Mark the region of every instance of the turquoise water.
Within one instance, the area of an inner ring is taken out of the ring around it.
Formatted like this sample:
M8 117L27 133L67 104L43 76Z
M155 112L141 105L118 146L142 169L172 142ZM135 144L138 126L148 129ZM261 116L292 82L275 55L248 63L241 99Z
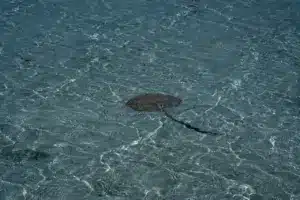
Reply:
M26 0L5 0L0 2L0 120L0 200L92 200L96 199L137 200L221 200L300 199L300 89L300 1L294 1L217 1L176 0L166 1L128 1L106 0L98 1ZM182 105L170 110L172 115L197 127L222 133L216 137L200 134L170 120L161 113L148 113L136 112L123 105L130 97L147 92L162 92L181 97L183 101Z

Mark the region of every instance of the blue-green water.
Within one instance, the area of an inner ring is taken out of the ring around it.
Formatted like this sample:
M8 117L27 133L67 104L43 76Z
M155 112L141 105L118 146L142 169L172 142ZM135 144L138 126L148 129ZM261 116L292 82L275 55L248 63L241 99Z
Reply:
M0 200L171 200L261 200L300 200L300 6L300 1L216 0L205 1L187 0L140 1L100 0L71 1L55 0L2 0L0 4L0 139ZM130 97L147 92L161 92L182 97L183 105L169 111L176 117L203 129L223 133L217 137L202 135L168 119L161 113L138 113L123 105Z

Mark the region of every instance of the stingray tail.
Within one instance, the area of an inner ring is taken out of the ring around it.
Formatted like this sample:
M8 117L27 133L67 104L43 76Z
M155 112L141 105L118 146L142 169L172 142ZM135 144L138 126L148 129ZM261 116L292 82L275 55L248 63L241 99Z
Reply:
M203 130L202 130L199 128L195 127L190 124L183 121L179 120L175 118L171 115L163 108L161 108L162 112L164 112L166 116L172 120L185 126L186 128L194 130L200 133L202 133L210 135L214 135L215 136L220 134L214 132Z

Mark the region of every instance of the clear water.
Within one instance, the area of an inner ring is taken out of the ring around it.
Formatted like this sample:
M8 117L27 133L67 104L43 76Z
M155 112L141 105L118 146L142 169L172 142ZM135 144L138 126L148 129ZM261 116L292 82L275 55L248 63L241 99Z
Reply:
M96 199L143 200L219 200L300 199L300 52L300 2L296 0L277 1L239 0L233 1L209 0L166 0L158 1L136 0L129 1L111 0L72 0L2 0L0 4L0 121L1 138L0 169L0 200L92 200ZM223 133L217 137L202 135L169 120L161 113L138 113L125 107L124 102L133 96L148 92L162 92L182 97L183 105L171 111L176 118L186 121L198 127Z

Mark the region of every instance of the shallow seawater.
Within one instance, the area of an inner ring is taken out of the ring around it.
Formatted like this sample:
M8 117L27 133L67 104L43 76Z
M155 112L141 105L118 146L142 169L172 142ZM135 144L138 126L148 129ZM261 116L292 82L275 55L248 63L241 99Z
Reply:
M300 199L300 132L299 81L300 45L299 26L300 6L297 1L194 1L190 0L152 1L65 1L59 0L23 1L4 0L1 4L0 23L0 200L54 200L58 199L73 200L115 199L120 200L173 200L204 199L217 200ZM126 101L135 95L158 92L179 96L183 101L181 105L168 110L173 116L196 127L223 133L219 136L211 136L198 133L168 119L160 112L148 113L132 111L125 106Z

